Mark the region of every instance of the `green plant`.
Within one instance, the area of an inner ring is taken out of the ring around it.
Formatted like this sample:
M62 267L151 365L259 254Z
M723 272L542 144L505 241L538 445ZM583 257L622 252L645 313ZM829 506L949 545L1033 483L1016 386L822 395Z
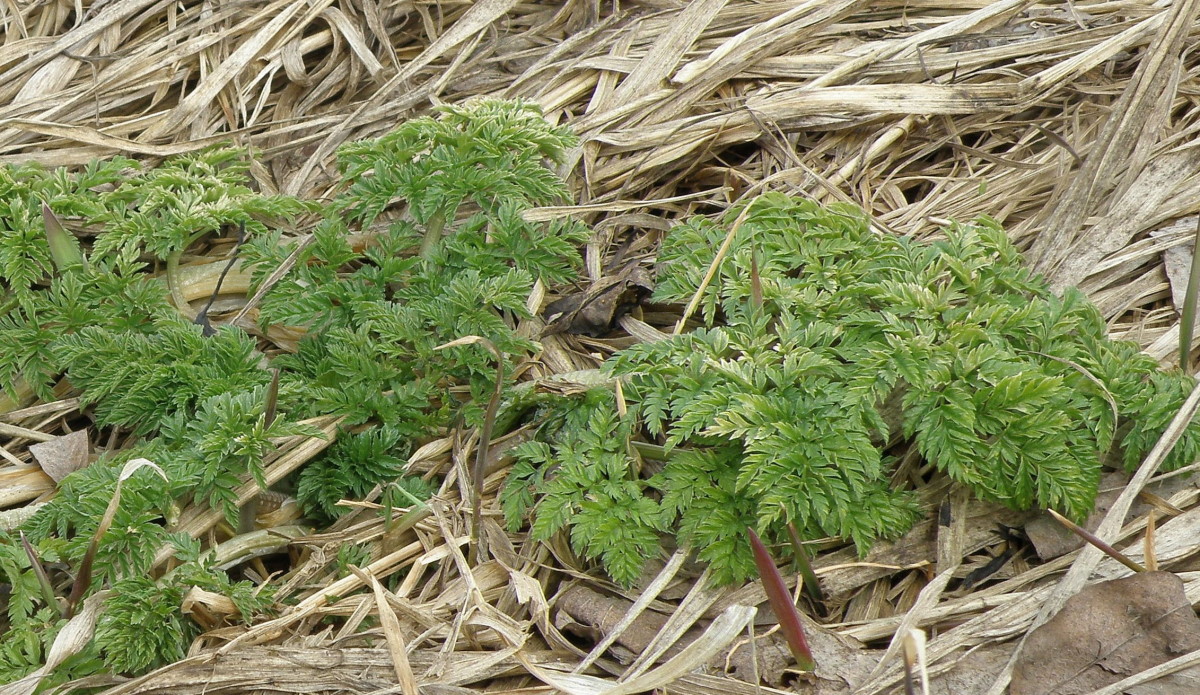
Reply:
M339 167L348 185L330 204L313 231L312 243L299 251L296 268L263 299L260 321L306 327L309 332L296 353L277 361L285 369L283 383L307 406L306 413L344 412L351 424L375 420L393 424L407 438L447 425L460 411L468 422L477 423L493 386L495 370L485 353L467 346L438 351L435 347L467 335L484 336L512 360L533 353L535 345L515 332L515 320L529 315L524 303L534 282L557 283L572 278L579 259L575 247L586 238L586 229L574 222L538 224L525 221L520 213L531 207L563 200L567 192L562 182L543 166L546 160L560 161L574 140L566 129L549 126L531 107L509 102L484 102L472 108L444 108L441 118L414 119L383 138L348 145L339 153ZM276 268L296 248L269 237L249 242L244 253L260 279ZM349 242L352 231L366 238L358 249ZM469 388L465 398L446 386L461 384ZM394 207L386 224L379 217Z
M73 388L99 425L130 442L62 480L55 498L22 527L42 557L79 572L126 462L140 457L154 461L166 477L140 470L124 481L112 523L102 533L84 595L112 586L92 644L55 678L106 670L133 674L180 657L198 629L178 608L192 585L230 596L245 620L266 607L270 591L216 572L206 564L199 541L172 529L180 508L194 503L219 510L236 527L236 490L250 479L264 487L264 462L281 438L319 435L299 417L343 417L339 440L307 464L294 480L305 511L325 521L343 512L335 503L383 484L385 504L410 506L433 492L428 482L403 476L403 459L415 441L461 422L478 423L498 370L489 356L469 347L434 349L466 334L486 337L514 364L537 348L516 330L534 282L555 283L573 278L586 228L574 222L530 223L522 215L529 207L563 201L567 189L545 166L562 159L575 141L566 129L550 126L532 106L511 102L483 102L407 123L383 138L348 145L339 152L340 191L325 205L253 192L245 151L221 147L169 160L150 170L122 158L71 173L27 167L0 169L0 341L21 347L0 354L0 382L16 397L28 389L48 399L57 388ZM268 358L258 341L235 327L211 330L189 319L180 281L183 253L236 227L249 237L235 251L265 294L257 318L264 327L282 325L304 336L289 352ZM14 537L0 535L0 569L15 588L0 632L0 677L16 678L35 669L65 618L33 582L36 570ZM153 565L170 546L180 566L161 577ZM261 285L295 251L293 270L269 288ZM52 572L53 592L68 593L70 577ZM294 224L309 232L306 242L283 233Z
M56 606L47 605L39 589L39 582L30 559L18 539L8 534L0 533L0 576L9 588L3 618L0 622L6 626L4 637L0 642L0 681L8 683L27 675L41 664L55 637L66 622Z
M336 568L339 577L348 576L351 572L349 567L353 566L362 567L370 563L371 557L370 548L362 545L345 544L338 547L336 559Z
M624 383L630 414L603 442L595 443L592 420L562 418L545 429L549 444L525 445L503 496L511 526L532 509L534 535L569 526L574 547L584 555L603 559L611 576L627 584L640 569L607 557L628 540L621 532L582 521L598 490L628 490L623 528L673 528L711 563L718 581L743 580L755 572L743 538L748 525L774 541L783 541L790 522L805 540L837 535L853 541L862 552L876 539L901 533L921 515L916 496L892 478L892 456L908 447L977 496L1018 508L1053 507L1079 519L1091 509L1103 459L1116 444L1127 466L1133 466L1159 436L1192 387L1190 376L1161 370L1131 344L1108 340L1100 314L1074 289L1057 298L1021 262L999 226L987 221L951 227L942 241L923 243L874 233L860 211L768 194L730 212L722 223L697 217L674 228L660 249L657 302L692 301L727 234L736 235L698 305L704 327L622 350L607 365ZM643 433L663 443L668 459L660 472L644 477L626 440ZM577 450L598 446L620 461L575 483ZM1165 465L1176 468L1200 455L1200 424L1192 423ZM597 412L594 397L565 407ZM581 490L565 498L564 488Z
M501 500L511 528L531 520L535 539L566 531L575 550L629 585L668 532L694 547L722 582L755 573L744 530L753 526L771 543L783 539L790 523L804 539L836 535L865 546L902 530L921 514L915 495L892 484L891 462L906 446L982 497L1017 506L1054 506L1078 518L1092 505L1100 459L1113 450L1132 466L1153 443L1192 386L1189 377L1160 371L1131 344L1108 341L1099 315L1075 292L1056 299L1026 270L1000 230L988 222L952 228L941 243L924 244L873 234L860 213L768 194L718 221L696 218L675 229L661 249L657 301L685 303L698 294L702 329L622 350L606 368L624 383L625 412L610 387L558 399L505 383L539 347L520 328L532 287L573 281L587 230L577 222L532 223L527 209L564 200L568 191L545 164L563 161L576 140L520 102L483 102L407 123L383 138L348 145L339 152L340 186L326 205L254 194L243 151L215 148L143 169L128 159L96 164L74 173L25 167L0 170L0 342L20 347L0 353L0 381L13 396L75 390L99 426L129 443L61 481L56 498L21 527L33 545L32 556L13 535L0 534L0 570L12 588L0 630L0 678L33 672L65 621L62 605L128 460L148 458L165 474L137 470L123 483L112 523L102 535L85 593L119 587L99 621L95 640L54 674L56 680L98 671L136 673L182 655L197 628L177 608L191 585L231 596L244 620L267 608L268 590L212 570L198 540L174 530L180 507L197 504L237 516L235 489L249 481L264 485L264 462L282 437L317 435L306 417L342 417L336 441L295 475L297 494L310 517L326 521L343 512L336 502L381 487L385 506L418 506L433 490L427 481L403 476L403 457L424 438L483 421L493 394L504 395L497 434L534 407L540 437L519 447ZM209 332L188 317L180 286L182 255L211 237L244 226L249 239L236 250L262 296L256 317L265 335L280 327L302 338L272 348L231 326ZM1200 453L1194 424L1166 464L1176 467ZM699 291L715 253L729 233L735 235L710 287ZM153 564L170 547L180 566L161 577ZM49 572L49 594L34 562L72 569ZM464 340L487 340L504 362ZM347 549L341 565L366 557ZM165 625L153 636L138 626Z
M272 224L289 221L314 206L283 196L260 196L248 188L246 151L223 146L169 160L159 167L148 170L125 158L93 163L76 173L29 166L0 169L0 311L0 341L15 348L0 353L0 384L14 396L26 385L45 400L55 379L67 368L61 355L53 355L60 339L90 327L93 341L106 340L113 348L139 334L154 334L166 324L187 324L169 303L167 290L176 290L175 270L181 255L193 243L228 226L243 224L253 234L265 234ZM46 218L68 220L72 228L94 232L94 241L81 266L55 268ZM170 271L158 279L144 272L149 264L165 262ZM176 296L176 308L184 303Z
M600 560L610 575L619 582L630 585L640 573L645 559L660 547L660 535L669 530L673 515L647 494L662 485L659 478L642 479L637 459L630 453L631 419L618 417L610 392L596 390L576 405L554 407L561 414L547 425L545 439L526 442L511 450L516 460L502 495L502 505L512 531L522 524L525 510L534 505L534 493L537 493L536 512L530 532L534 540L544 540L563 529L570 528L572 546L586 558Z
M387 480L407 481L407 488L412 488L423 501L433 493L428 487L421 485L422 479L403 477L405 442L398 430L387 424L355 434L341 435L325 456L306 467L300 474L297 487L297 497L305 508L328 519L335 519L346 511L336 506L338 500L362 498L376 485Z
M199 627L180 612L180 606L187 591L194 587L229 597L242 620L249 621L253 616L268 610L272 602L272 591L269 585L257 586L247 581L232 582L224 572L213 570L194 560L157 581L147 576L127 576L113 582L111 594L97 623L95 641L108 668L118 672L138 672L177 661L185 656L187 646L200 632Z

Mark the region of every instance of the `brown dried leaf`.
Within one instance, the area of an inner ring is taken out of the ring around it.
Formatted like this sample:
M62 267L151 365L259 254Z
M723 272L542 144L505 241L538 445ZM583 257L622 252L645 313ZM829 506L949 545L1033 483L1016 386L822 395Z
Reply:
M584 291L569 295L549 304L542 315L547 324L542 335L552 335L564 332L599 337L611 331L616 322L647 298L653 290L653 284L646 269L631 263L615 275L605 276Z
M1200 622L1184 592L1184 583L1170 572L1143 572L1089 586L1068 600L1060 612L1031 633L1017 659L1011 682L1011 695L1081 695L1111 684L1200 647ZM1161 679L1165 693L1196 692L1200 685L1200 668L1192 668Z
M88 465L89 439L86 430L79 430L46 442L31 444L28 448L34 459L49 476L59 483L69 474Z

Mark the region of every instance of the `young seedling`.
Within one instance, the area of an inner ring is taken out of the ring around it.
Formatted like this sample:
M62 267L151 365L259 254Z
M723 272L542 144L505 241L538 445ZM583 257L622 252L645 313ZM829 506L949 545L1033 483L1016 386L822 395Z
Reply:
M768 551L755 531L747 526L747 531L754 556L754 560L767 595L768 601L776 616L785 639L800 669L811 672L815 669L815 663L807 641L799 611L795 605L783 579Z

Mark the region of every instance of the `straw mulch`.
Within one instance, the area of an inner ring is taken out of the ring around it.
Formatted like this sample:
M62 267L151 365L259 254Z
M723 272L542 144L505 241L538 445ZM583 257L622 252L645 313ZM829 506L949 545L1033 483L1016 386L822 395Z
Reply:
M1115 334L1135 340L1163 362L1177 361L1178 310L1200 196L1198 1L877 0L641 1L396 0L12 1L1 2L0 161L72 165L118 153L153 160L228 139L258 148L255 177L263 191L318 197L328 192L332 152L343 142L376 135L436 105L483 95L534 99L553 120L571 124L584 143L565 172L581 205L544 214L580 214L597 232L587 249L588 271L596 280L613 245L656 234L684 215L716 212L742 197L772 189L865 207L883 231L920 236L936 234L943 221L987 215L999 220L1057 287L1077 284L1096 301ZM137 693L509 691L759 693L752 679L822 692L849 692L837 669L864 695L902 690L897 647L882 651L901 627L929 631L927 663L956 692L999 692L1009 680L1005 667L1020 638L1090 579L1119 572L1089 551L1038 564L1017 556L983 590L946 593L947 582L982 566L1001 550L994 523L1020 521L958 499L953 525L939 529L930 521L896 544L878 547L865 562L833 543L816 563L828 597L818 634L846 659L800 681L751 669L693 671L713 659L729 664L770 642L747 643L747 607L764 600L760 588L713 589L682 556L662 557L643 589L626 595L578 566L564 545L537 546L500 530L495 507L488 508L493 560L471 567L465 542L469 520L454 470L473 455L475 433L462 431L425 447L412 459L413 470L449 474L429 516L386 527L369 506L326 532L292 540L293 570L280 580L294 605L250 629L225 629L202 637L186 661L103 691L109 695ZM1158 532L1162 567L1191 552L1197 492L1188 486L1160 505L1178 518ZM545 341L548 372L593 367L627 336L598 341L558 335ZM1120 526L1150 470L1126 487L1102 528L1121 540L1140 538L1146 519ZM343 543L369 544L373 562L339 580L332 562ZM39 434L54 434L69 403L6 418ZM298 441L277 456L271 475L278 478L314 454ZM589 605L608 609L588 630L571 632ZM29 439L17 431L5 447L22 458ZM1192 600L1200 593L1200 576L1180 571ZM697 649L676 649L684 633L700 635ZM43 493L34 483L14 506ZM403 577L392 591L379 583L391 575ZM493 496L504 474L487 480ZM196 515L194 532L213 522ZM6 463L10 482L23 469ZM757 635L772 624L759 615Z

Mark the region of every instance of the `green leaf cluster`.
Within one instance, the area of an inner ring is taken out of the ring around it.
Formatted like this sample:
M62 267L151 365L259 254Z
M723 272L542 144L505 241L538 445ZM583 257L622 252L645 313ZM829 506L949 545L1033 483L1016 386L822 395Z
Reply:
M314 207L288 196L262 196L249 188L247 152L240 148L220 147L169 159L158 167L146 169L123 157L92 163L75 173L63 169L47 170L34 165L0 168L0 344L12 347L0 353L0 385L13 394L28 386L42 399L49 399L54 380L66 369L61 357L54 354L58 340L84 328L109 332L115 341L131 334L156 332L160 321L179 318L168 303L163 282L141 272L158 260L176 266L183 251L204 236L243 224L250 234L262 234ZM43 206L91 241L82 267L55 268L43 219Z
M232 596L245 619L266 607L267 594L205 566L199 541L171 531L179 508L196 501L236 518L235 490L250 479L265 485L263 463L280 437L317 434L304 418L334 415L344 419L336 441L290 480L307 514L325 522L345 512L336 503L383 486L385 505L410 505L433 492L428 481L403 476L403 460L418 443L458 424L478 424L496 387L496 358L476 344L444 345L470 334L488 339L502 354L505 377L539 348L521 327L533 287L574 281L586 229L575 221L530 222L530 208L566 201L568 191L547 165L564 162L577 140L521 102L485 101L403 124L382 138L347 145L337 154L341 183L324 205L254 193L243 151L223 147L169 160L153 170L119 158L71 173L22 167L0 170L0 339L0 382L12 394L27 388L48 399L58 386L76 389L100 426L125 435L129 445L64 479L55 498L23 527L42 560L78 569L126 461L143 456L161 466L167 479L143 469L122 483L121 504L100 545L89 589L117 588L89 646L62 673L138 672L181 656L197 628L177 610L191 585ZM911 525L922 513L915 495L895 479L894 459L911 451L980 497L1017 507L1048 506L1078 517L1090 510L1102 461L1134 465L1153 444L1194 384L1183 374L1161 371L1132 344L1108 340L1100 315L1075 291L1056 298L1021 262L1001 230L989 221L951 227L940 241L924 243L874 233L861 212L770 194L732 210L721 220L694 218L673 229L660 250L657 301L684 305L698 292L728 235L734 236L699 304L697 330L621 350L605 368L624 383L622 410L610 388L596 388L578 397L547 399L501 385L512 411L538 409L539 437L513 450L516 463L500 498L511 529L530 523L535 540L565 532L574 550L624 584L634 583L666 533L695 548L722 583L754 573L745 527L778 541L792 523L806 539L842 536L862 549ZM270 358L252 336L228 327L207 335L168 302L169 284L146 271L162 265L169 279L184 253L203 237L244 225L249 238L238 252L263 294L257 318L264 335L301 335ZM0 535L0 570L12 587L0 631L0 678L36 669L63 621L14 538ZM79 260L63 265L47 243L43 203L79 238ZM1166 464L1171 469L1200 456L1200 426L1193 422ZM151 578L153 558L168 545L182 564L171 575ZM279 370L278 413L266 413L271 369ZM341 565L361 560L361 552L346 550Z
M264 236L247 244L247 263L262 279L294 252L296 267L264 296L259 319L265 325L282 324L307 331L296 352L276 359L283 387L301 415L340 414L349 425L382 423L383 429L365 431L334 447L300 475L298 494L308 513L327 518L343 512L334 503L397 477L407 443L449 426L456 419L476 425L495 386L496 369L491 354L475 346L440 347L458 338L474 334L491 341L511 365L536 351L536 345L516 331L517 321L530 315L525 303L535 282L558 283L573 277L578 264L577 245L586 238L586 229L575 222L533 223L522 216L531 207L564 201L568 192L545 164L562 161L576 141L567 129L549 125L531 104L485 101L471 107L445 107L438 116L410 121L384 137L344 146L337 161L346 186L330 203L304 246Z
M251 618L271 609L273 593L269 585L257 586L247 581L232 582L226 573L214 570L198 562L189 562L157 581L146 576L129 576L113 582L111 595L97 623L95 643L101 646L101 655L107 668L117 672L141 672L185 658L187 647L199 633L198 627L180 613L179 607L188 591L194 587L225 596L231 600L243 621L249 622Z
M515 461L500 499L511 530L518 530L527 511L535 512L531 532L534 540L546 540L559 531L569 528L572 547L587 559L599 560L613 579L628 586L640 575L645 560L659 550L661 534L669 530L673 516L651 497L662 482L660 477L643 478L639 459L630 447L632 419L618 417L611 392L595 389L577 403L552 409L559 411L543 427L542 438L520 444L511 451Z
M278 360L287 382L310 413L345 413L351 425L372 420L390 423L408 438L446 426L460 411L469 423L478 421L497 372L487 352L468 346L439 350L438 346L469 334L485 337L512 360L533 353L534 343L515 332L516 320L530 315L525 304L534 282L557 283L573 278L578 262L577 248L587 231L574 222L543 224L526 221L521 214L532 207L565 200L566 187L544 164L561 161L575 141L567 129L549 125L533 107L516 102L485 101L473 107L445 107L437 118L419 118L378 139L349 144L339 152L338 165L347 186L329 205L305 247L265 237L250 243L245 255L261 279L295 252L295 268L263 298L260 322L305 328L308 332L297 353Z
M1193 387L1193 379L1179 372L1163 372L1131 343L1109 340L1100 314L1074 289L1057 298L1021 261L999 226L987 220L946 229L945 239L927 243L875 233L859 210L768 194L730 212L722 221L695 217L672 230L659 252L656 301L683 304L692 300L729 233L735 235L699 305L702 328L619 351L607 367L624 381L631 417L670 453L662 471L640 482L625 474L626 484L655 492L643 515L626 524L670 527L699 550L721 581L741 580L754 574L744 529L753 525L763 536L782 540L793 523L803 538L843 537L865 551L874 540L900 534L921 516L916 497L894 478L892 456L909 448L979 497L1016 508L1051 507L1079 519L1091 510L1102 464L1113 453L1132 468L1152 445ZM591 424L556 428L553 445L529 446L504 499L511 524L532 507L534 535L569 525L576 550L600 557L622 538L566 514L560 499L575 451L592 437ZM1164 467L1169 471L1200 455L1200 424L1192 422ZM605 565L615 579L636 576L629 566Z
M433 491L419 478L410 478L403 475L408 443L399 429L386 424L356 433L343 433L327 454L304 468L299 477L296 494L299 501L309 512L328 520L335 519L346 511L336 506L339 500L362 498L378 484L387 481L404 481L405 488L416 493L416 497L422 501L431 496Z
M60 342L82 330L100 331L116 340L153 331L156 324L169 319L173 312L166 300L162 285L127 266L109 271L95 268L78 268L52 277L39 291L23 296L18 292L11 294L7 311L0 312L0 339L7 348L0 352L0 384L9 394L17 394L26 386L43 399L52 400L52 387L65 368L62 353L55 354Z
M337 441L290 481L309 515L323 522L345 512L335 504L384 484L384 503L409 505L432 494L429 482L403 476L403 459L416 441L456 422L477 422L495 385L496 367L488 353L473 346L439 347L466 334L486 337L514 364L537 349L517 328L534 282L557 283L573 278L586 229L575 222L536 223L523 217L531 207L564 201L567 189L546 165L563 160L575 141L566 129L549 125L531 104L483 102L405 124L380 139L347 145L339 154L340 188L326 205L254 192L245 151L222 147L174 158L148 170L125 158L96 163L76 173L28 167L0 169L0 341L15 347L0 354L0 382L15 397L27 388L49 400L58 386L75 389L99 426L124 435L127 445L62 480L55 498L22 527L42 558L78 571L127 460L146 457L163 469L166 479L145 468L121 483L121 503L99 546L88 592L112 587L93 643L61 677L105 670L134 674L181 657L198 628L179 612L179 602L192 585L231 596L245 619L262 609L269 594L205 566L198 541L171 530L181 507L195 502L218 509L235 526L237 489L249 479L265 487L263 463L281 437L319 434L296 418L335 415L345 419ZM183 317L168 299L172 278L184 253L206 236L227 232L244 227L248 240L238 251L260 284L294 253L292 270L266 292L258 319L265 329L279 326L304 335L293 353L267 357L254 337L232 327L209 332ZM0 628L0 675L18 677L36 668L63 622L58 607L47 603L19 544L1 537L0 569L15 588L6 602L11 616ZM50 251L43 202L80 247L68 265ZM165 546L183 563L166 577L152 578L153 561ZM278 413L266 413L271 368L279 370ZM303 222L307 235L285 239L282 226ZM54 578L60 598L70 591L68 572Z
M164 260L183 251L198 239L227 227L244 226L250 235L264 234L269 230L268 223L291 219L313 209L312 205L289 196L263 195L250 188L248 178L250 163L244 148L221 147L172 158L153 168L138 170L137 174L99 198L104 210L88 220L104 228L93 246L95 256L129 261L146 255Z
M0 625L4 626L4 638L0 640L0 682L10 683L31 673L41 665L55 637L66 622L55 605L50 605L43 594L29 558L18 538L0 532L0 581L4 582L8 592L4 614L0 618Z
M140 168L134 161L120 157L104 161L93 161L76 173L63 169L48 170L33 164L0 168L0 280L5 293L25 301L33 299L34 292L54 275L54 265L43 223L43 204L58 215L92 221L108 213L103 192L130 178Z
M57 668L44 685L52 685L105 669L115 672L138 672L183 658L188 645L200 630L180 613L179 607L184 596L193 586L229 597L244 621L269 609L272 597L271 586L256 586L246 581L231 581L226 573L214 569L192 555L190 561L158 580L135 570L111 581L111 590L96 624L96 639ZM0 641L0 679L7 684L27 675L43 664L54 639L67 622L61 611L62 599L48 600L17 537L0 532L0 576L10 588L6 614L0 622L4 627L4 639ZM64 560L61 543L43 542L38 551L43 565Z

